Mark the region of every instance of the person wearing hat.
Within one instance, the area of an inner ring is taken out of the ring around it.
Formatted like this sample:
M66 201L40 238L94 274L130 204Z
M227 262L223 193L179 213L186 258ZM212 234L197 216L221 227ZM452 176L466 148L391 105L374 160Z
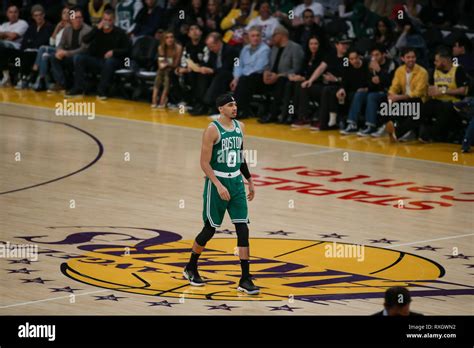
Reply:
M224 216L227 211L235 228L237 236L238 255L240 259L242 274L237 290L250 295L255 295L259 293L259 288L253 284L249 271L249 230L247 224L249 223L247 201L253 200L255 194L254 185L243 154L243 136L245 129L243 123L235 119L237 115L237 105L236 101L231 93L225 93L217 98L216 105L220 114L217 120L210 123L203 136L201 154L201 167L205 174L203 217L204 226L194 242L190 259L183 272L184 277L189 281L192 286L201 286L205 284L199 274L197 266L198 259L207 243L214 235L216 227L220 227ZM249 182L249 192L247 197L243 177Z
M410 293L408 289L404 287L392 287L386 290L385 295L384 310L373 314L375 316L419 316L423 314L410 311L411 297Z

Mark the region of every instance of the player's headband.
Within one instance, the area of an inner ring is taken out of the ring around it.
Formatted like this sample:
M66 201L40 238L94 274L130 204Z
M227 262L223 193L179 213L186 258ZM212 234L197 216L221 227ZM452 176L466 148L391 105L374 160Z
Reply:
M235 100L232 94L228 93L229 94L225 94L218 97L216 101L216 105L217 107L221 107L231 102L235 102Z

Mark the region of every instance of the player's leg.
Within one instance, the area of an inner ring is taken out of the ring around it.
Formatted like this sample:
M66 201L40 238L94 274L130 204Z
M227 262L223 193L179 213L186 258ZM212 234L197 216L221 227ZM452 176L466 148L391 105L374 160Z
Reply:
M239 258L240 260L242 274L241 278L239 282L238 290L252 295L258 294L260 289L254 285L250 275L250 267L249 262L250 258L249 245L249 231L247 223L235 223L235 225L238 241Z
M241 177L233 179L230 192L231 196L227 209L231 218L232 223L235 225L237 236L237 244L239 251L239 255L242 272L242 276L239 282L238 290L250 294L259 294L259 288L253 284L249 270L249 262L250 258L249 247L248 209L245 188Z
M207 243L213 236L215 232L215 227L212 227L208 219L202 230L196 238L193 244L192 250L191 254L190 259L183 272L184 277L189 280L191 285L198 286L203 286L204 282L200 276L197 267L198 260Z
M198 286L205 285L199 274L197 265L199 257L203 251L207 243L214 235L216 227L220 227L227 207L227 202L221 199L215 186L210 180L206 178L203 196L203 215L204 227L196 238L194 242L189 262L186 266L183 272L184 277L189 280L191 285Z

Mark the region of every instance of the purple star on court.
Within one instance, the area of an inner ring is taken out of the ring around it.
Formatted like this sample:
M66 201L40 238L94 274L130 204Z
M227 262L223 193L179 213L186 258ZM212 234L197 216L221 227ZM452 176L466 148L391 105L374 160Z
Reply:
M30 272L36 272L36 270L28 270L27 268L24 268L15 270L9 269L7 270L9 274L14 273L26 274L30 274Z
M84 256L80 255L74 255L67 254L63 255L58 255L52 256L54 255L47 255L49 256L57 258L65 259L80 258Z
M413 247L418 251L425 250L432 251L436 251L437 249L441 249L443 248L436 247L432 247L428 245L420 247Z
M275 306L277 307L269 306L266 307L273 308L269 311L284 311L293 312L294 309L302 309L298 307L293 307L286 305L282 305L284 306Z
M214 233L221 234L226 234L231 235L236 232L234 231L232 231L228 229L223 229L225 230L216 230L216 232Z
M370 243L379 243L392 244L390 243L395 242L398 240L391 240L384 238L383 238L379 240L375 239L368 239L372 242Z
M459 255L444 255L448 257L448 259L462 259L469 260L470 257L474 257L472 256L470 256L462 254L457 254Z
M35 283L44 284L46 282L51 281L53 280L49 280L43 279L39 277L38 278L30 279L20 279L23 280L23 283Z
M49 288L53 291L50 292L62 292L75 293L73 292L77 290L81 290L82 289L78 289L72 288L68 286L67 287L61 288Z
M340 239L344 237L347 237L347 235L340 235L336 233L331 233L333 234L321 234L319 235L323 237L321 238L335 238Z
M240 308L236 306L229 306L225 304L222 304L220 305L215 306L209 305L206 306L210 308L207 310L224 310L231 311L233 307L234 308Z
M279 235L286 236L290 234L294 234L294 232L288 232L281 230L277 230L279 231L267 231L265 232L269 235Z
M27 259L22 259L18 260L7 260L11 263L9 264L29 264L27 265L31 264L32 261L31 261Z
M166 300L163 301L157 302L145 302L150 304L150 306L163 306L172 308L172 305L175 305L179 303L169 302Z
M102 296L93 296L96 297L96 301L101 300L107 300L114 301L118 301L120 299L125 298L127 297L116 297L115 295L111 294L112 295Z

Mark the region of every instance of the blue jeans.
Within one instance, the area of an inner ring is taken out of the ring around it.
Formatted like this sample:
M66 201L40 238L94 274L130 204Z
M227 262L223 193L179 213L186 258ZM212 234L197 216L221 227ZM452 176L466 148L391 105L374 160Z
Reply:
M44 78L47 74L49 70L49 64L50 60L54 57L56 51L56 47L46 46L41 46L37 54L36 58L35 63L39 68L39 77Z
M114 57L106 59L96 57L85 54L79 54L74 56L73 60L74 62L74 87L82 91L85 91L87 74L89 72L96 73L100 73L100 80L97 89L98 95L105 95L107 92L112 82L115 72L120 66L120 61Z
M348 119L349 123L357 124L358 116L362 111L365 105L365 115L366 125L375 127L377 123L377 112L379 108L381 102L386 94L383 92L367 92L356 92L353 97L349 112Z

